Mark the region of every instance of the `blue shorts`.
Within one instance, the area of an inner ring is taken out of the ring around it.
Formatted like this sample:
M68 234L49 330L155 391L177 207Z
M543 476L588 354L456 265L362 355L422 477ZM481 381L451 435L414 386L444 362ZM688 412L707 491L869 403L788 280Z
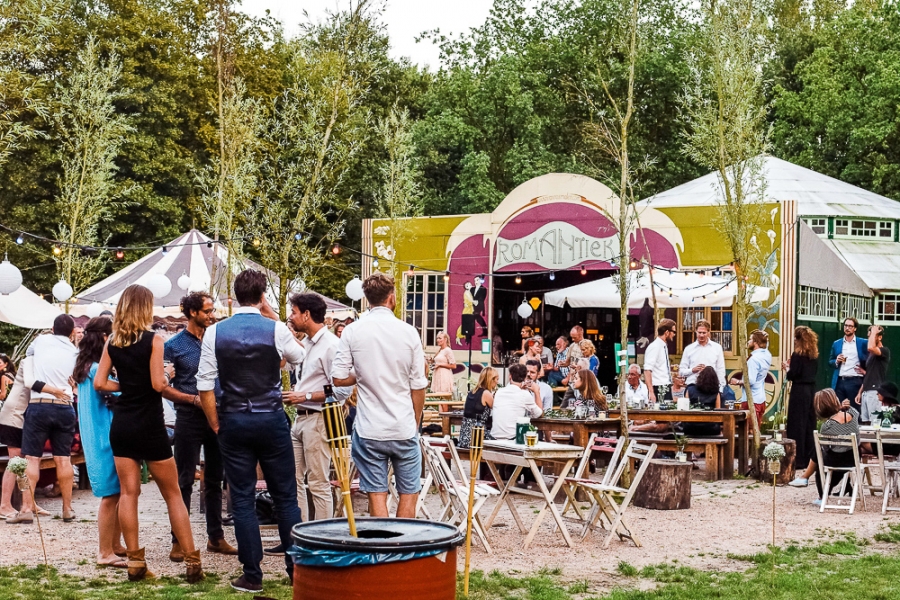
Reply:
M385 493L389 491L388 478L389 464L393 465L396 488L399 494L417 494L421 488L422 459L417 437L407 440L373 440L359 437L354 429L352 436L352 457L359 473L360 491L367 493Z
M42 457L45 443L49 439L51 443L53 456L70 456L76 427L76 416L74 408L70 405L34 403L28 405L24 418L22 452L23 456Z

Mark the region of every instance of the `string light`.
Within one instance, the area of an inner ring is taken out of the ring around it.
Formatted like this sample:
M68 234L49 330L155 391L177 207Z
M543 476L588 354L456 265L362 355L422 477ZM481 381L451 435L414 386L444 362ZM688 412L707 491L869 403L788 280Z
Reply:
M579 273L583 276L587 274L587 270L585 266L583 264Z
M519 286L522 282L521 276L518 274L517 274L515 279L515 283Z
M259 247L261 243L260 239L258 238L254 238L252 242L253 246L255 247Z
M373 268L378 269L380 264L378 259L376 257L372 262L372 264Z
M636 270L638 267L639 262L633 259L632 259L629 264L630 269L632 270Z
M341 252L341 247L339 243L334 243L333 248L332 246L331 252L333 256L338 256Z
M550 281L554 281L555 279L555 273L554 271L550 271L549 275L549 279Z
M124 259L125 255L125 253L122 247L118 247L116 250L115 254L115 258L120 261Z
M62 248L58 245L54 245L52 251L53 255L59 256L62 252Z
M24 243L24 238L20 233L16 238L15 243L16 241L16 244L20 245Z
M162 249L162 253L163 255L167 255L168 253L168 248L167 246L163 246Z
M449 282L450 278L450 271L446 271L443 277L444 282Z
M302 234L298 232L298 233L295 234L294 239L298 241L302 240Z
M409 265L409 269L408 269L407 273L410 277L414 275L415 271L414 267L413 265Z
M211 249L213 247L213 243L212 241L208 241L206 245L208 246L206 247Z

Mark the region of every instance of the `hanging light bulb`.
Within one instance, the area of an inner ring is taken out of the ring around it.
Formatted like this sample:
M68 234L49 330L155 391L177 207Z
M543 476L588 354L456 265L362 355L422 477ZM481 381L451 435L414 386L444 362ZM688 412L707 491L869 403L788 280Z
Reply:
M162 249L162 253L163 255L167 255L168 254L168 250L167 246L163 246Z
M53 296L60 302L64 302L71 298L73 291L72 287L64 280L62 279L53 286L52 291Z
M587 274L587 270L585 266L583 264L580 271L580 272L582 276L586 275Z
M449 282L450 278L450 272L448 271L446 271L443 277L444 282Z
M24 238L22 234L20 234L16 237L15 241L17 245L18 244L20 245L24 243Z
M717 268L718 269L713 270L712 275L715 277L719 277L723 274L722 273L721 269Z
M207 244L207 248L211 248L210 249L213 247L213 243L212 241L208 241Z
M294 240L300 241L302 238L302 234L298 232L299 233L296 233L294 237L296 239Z
M373 268L378 269L380 264L378 259L376 257L372 262L372 264Z
M53 246L52 253L57 256L61 255L62 251L61 247L58 244Z
M339 243L335 243L332 247L331 252L333 256L338 256L341 252L341 247Z
M122 247L117 247L115 254L115 258L120 261L124 259L125 253Z
M633 259L631 259L630 263L629 261L629 266L631 270L635 270L638 268L639 264L637 260Z
M554 281L555 279L555 273L556 272L552 271L549 273L549 277L550 281Z
M519 285L522 283L522 279L520 275L518 273L515 278L515 282L518 286Z

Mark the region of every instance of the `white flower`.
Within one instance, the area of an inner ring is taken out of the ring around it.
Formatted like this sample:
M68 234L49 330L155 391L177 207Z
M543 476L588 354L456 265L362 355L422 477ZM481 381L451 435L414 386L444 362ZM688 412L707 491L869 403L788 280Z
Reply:
M13 457L9 462L7 467L9 471L16 475L17 477L21 477L25 475L26 470L27 466L27 460L21 457Z
M770 461L779 461L786 455L785 451L784 446L778 443L770 443L763 452L763 456Z

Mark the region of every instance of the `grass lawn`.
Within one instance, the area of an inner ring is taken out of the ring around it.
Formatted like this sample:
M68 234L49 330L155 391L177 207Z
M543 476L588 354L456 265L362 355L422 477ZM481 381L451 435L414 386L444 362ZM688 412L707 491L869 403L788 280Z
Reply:
M895 551L884 553L866 553L867 540L860 540L851 536L812 547L789 546L775 551L749 556L729 556L737 569L733 571L701 571L672 563L636 568L621 561L615 569L621 585L610 592L602 593L589 581L564 582L560 570L546 570L528 574L513 574L472 572L469 598L476 600L701 600L709 599L834 600L842 599L893 600L900 598L900 555ZM11 567L0 569L0 599L31 600L177 600L193 598L211 599L251 597L231 591L226 578L212 575L203 583L191 586L178 579L166 578L137 584L103 579L85 580L42 568ZM278 582L267 580L264 596L284 600L291 599L291 590L284 579ZM875 537L879 542L900 543L900 525L892 525L888 531ZM645 592L638 589L640 585L653 588ZM461 581L457 598L463 598Z

